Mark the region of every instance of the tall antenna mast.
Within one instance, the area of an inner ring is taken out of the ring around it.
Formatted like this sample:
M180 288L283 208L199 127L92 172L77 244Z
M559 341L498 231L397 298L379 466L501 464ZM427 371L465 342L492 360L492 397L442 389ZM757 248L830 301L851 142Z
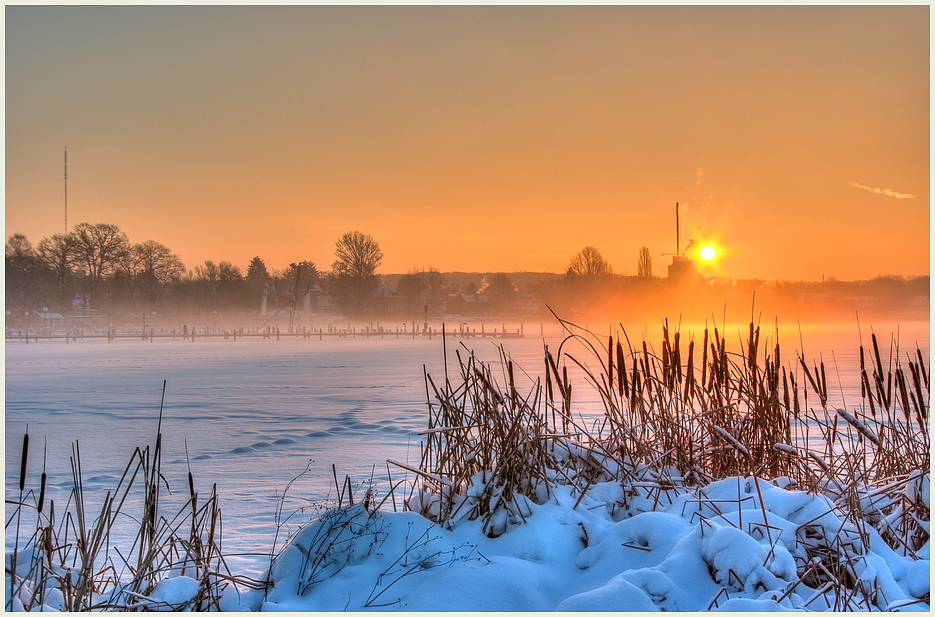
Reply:
M677 249L676 256L680 256L679 228L679 205L677 201L676 206L676 227L677 245Z
M67 147L66 145L64 156L64 196L65 218L65 234L69 233L68 232L67 215Z

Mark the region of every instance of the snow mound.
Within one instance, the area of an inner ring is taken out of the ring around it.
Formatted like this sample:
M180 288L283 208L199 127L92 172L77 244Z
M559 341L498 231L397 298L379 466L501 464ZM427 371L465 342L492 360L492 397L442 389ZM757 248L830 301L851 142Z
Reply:
M620 494L619 483L596 484L583 498L572 487L556 486L543 504L531 503L523 524L509 526L501 535L489 538L482 521L463 519L443 527L412 512L386 512L357 505L327 511L299 531L270 567L270 589L224 598L223 607L240 610L335 611L339 610L576 611L740 611L929 609L929 561L896 554L869 525L857 530L823 497L791 490L760 480L729 478L696 490L669 490L654 511L631 513L606 499ZM832 559L845 560L861 590L833 584L824 573L832 568Z

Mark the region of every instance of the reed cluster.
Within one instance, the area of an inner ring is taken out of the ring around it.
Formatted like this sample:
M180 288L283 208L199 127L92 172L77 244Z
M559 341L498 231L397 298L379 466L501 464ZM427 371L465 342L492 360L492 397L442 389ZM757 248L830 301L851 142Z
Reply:
M161 506L166 480L162 473L161 408L155 446L136 447L115 488L107 492L98 510L89 507L83 486L79 443L74 442L71 455L72 488L63 507L47 496L46 471L41 472L38 489L28 487L29 434L24 435L18 500L7 500L6 534L15 533L15 546L5 565L7 585L5 610L41 610L50 608L71 612L95 610L206 610L216 609L221 591L235 579L226 567L221 548L221 512L215 484L206 496L196 491L193 474L188 473L188 498L179 510L167 516ZM161 600L155 592L159 582L169 577L184 576L192 580L187 599L171 602ZM115 537L129 529L130 545L114 542ZM34 530L20 542L22 528Z
M919 348L902 358L898 347L892 347L886 362L874 333L870 350L860 349L861 401L854 409L830 405L825 362L808 362L801 353L788 365L783 365L777 325L772 342L752 320L739 351L730 351L722 331L706 327L698 342L664 323L659 351L645 341L634 347L621 324L619 335L600 336L564 320L566 335L555 350L544 349L544 377L516 379L520 371L501 347L500 375L469 353L456 352L460 372L453 385L446 372L444 384L425 374L429 414L419 469L393 463L418 474L406 500L409 508L448 526L462 518L483 519L486 534L495 537L527 516L529 502L542 503L555 483L575 486L582 497L595 482L619 480L630 494L660 495L663 490L690 490L727 477L753 477L825 496L856 525L872 524L893 548L910 555L928 541L929 509L922 487L930 474L930 371ZM576 394L581 382L569 377L570 368L597 393L598 413L580 414Z

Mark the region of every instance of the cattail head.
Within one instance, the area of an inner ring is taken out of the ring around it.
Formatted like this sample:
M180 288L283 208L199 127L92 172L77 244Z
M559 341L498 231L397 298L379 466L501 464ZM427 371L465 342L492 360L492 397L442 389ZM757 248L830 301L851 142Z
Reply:
M627 395L626 369L623 349L620 341L618 340L616 344L617 373L618 381L618 393L621 398Z
M24 436L21 458L21 463L19 481L19 489L21 493L24 490L29 446L29 435L27 431Z
M47 476L46 472L41 473L40 491L38 505L38 512L42 512L44 504Z

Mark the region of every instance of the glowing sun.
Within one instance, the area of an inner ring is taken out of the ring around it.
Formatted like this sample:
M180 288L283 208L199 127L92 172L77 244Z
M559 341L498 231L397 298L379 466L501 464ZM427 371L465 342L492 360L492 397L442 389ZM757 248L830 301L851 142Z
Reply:
M705 261L710 261L715 258L716 253L715 249L711 246L705 246L700 249L700 257Z

